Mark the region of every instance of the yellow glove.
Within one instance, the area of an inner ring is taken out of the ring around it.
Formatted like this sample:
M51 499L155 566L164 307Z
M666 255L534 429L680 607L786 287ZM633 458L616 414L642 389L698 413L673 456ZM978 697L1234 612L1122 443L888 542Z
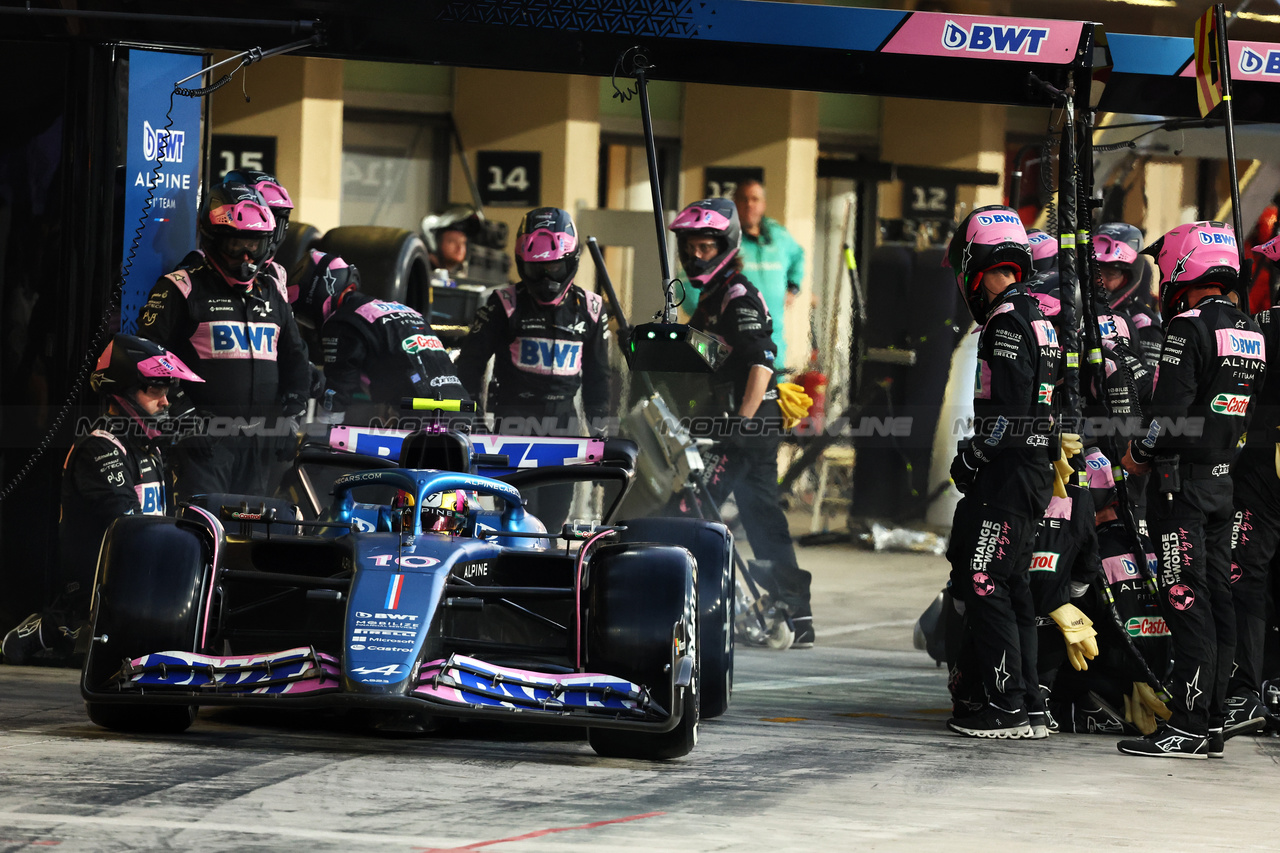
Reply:
M794 383L779 383L777 387L779 405L782 413L784 424L784 429L789 430L795 427L808 414L813 402L812 398L806 394L801 386Z
M1087 661L1096 657L1098 653L1096 640L1097 632L1093 629L1091 620L1074 605L1069 603L1061 606L1049 614L1061 631L1067 646L1068 659L1075 670L1080 671L1088 670Z
M1061 457L1053 462L1054 472L1053 492L1056 497L1067 498L1066 486L1070 481L1075 472L1068 460L1072 457L1082 452L1083 448L1081 437L1077 434L1063 432L1061 436Z
M1153 734L1157 727L1156 717L1168 720L1172 714L1165 705L1156 695L1150 686L1144 682L1134 682L1132 696L1124 695L1125 719L1136 726L1143 735Z
M1168 721L1171 717L1171 712L1147 682L1134 682L1134 697L1157 717Z

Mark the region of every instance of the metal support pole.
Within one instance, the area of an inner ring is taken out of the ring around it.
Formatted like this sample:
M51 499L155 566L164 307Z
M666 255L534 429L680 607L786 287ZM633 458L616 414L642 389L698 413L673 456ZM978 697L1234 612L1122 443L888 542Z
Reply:
M649 178L654 214L659 256L663 280L662 285L664 293L663 323L674 323L675 311L671 292L672 280L670 261L667 252L666 229L664 219L655 143L647 89L646 66L637 61L635 72L640 103L649 174Z

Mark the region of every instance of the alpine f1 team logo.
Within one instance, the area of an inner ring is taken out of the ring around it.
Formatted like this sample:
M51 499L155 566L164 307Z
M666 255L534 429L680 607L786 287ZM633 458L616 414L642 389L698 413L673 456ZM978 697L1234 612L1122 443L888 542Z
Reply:
M1249 75L1259 74L1268 75L1280 75L1280 50L1268 50L1265 55L1247 46L1242 48L1238 63L1238 69L1241 73Z
M974 24L968 29L953 20L947 20L940 41L946 50L1007 55L1037 56L1050 31L1046 27L1007 26L988 24Z

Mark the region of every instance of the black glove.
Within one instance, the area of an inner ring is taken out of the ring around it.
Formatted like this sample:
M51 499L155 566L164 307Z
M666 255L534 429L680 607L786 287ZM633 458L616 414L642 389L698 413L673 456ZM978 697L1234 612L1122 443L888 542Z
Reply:
M286 416L277 419L277 427L279 431L276 447L276 459L281 462L292 462L296 455L300 439L302 423L300 415Z
M210 416L203 413L197 413L193 412L185 417L180 427L182 433L173 447L180 452L187 455L206 459L212 456L214 442L209 434Z
M310 365L310 383L309 396L316 399L320 399L325 389L325 376L323 370L315 365Z
M281 404L284 417L277 419L277 425L279 433L276 449L277 460L283 462L290 462L295 458L300 440L300 434L302 423L302 417L306 409L306 402L304 398L292 393L285 396Z
M979 468L979 465L970 448L966 445L962 445L958 451L950 466L950 476L960 494L966 494L973 483Z

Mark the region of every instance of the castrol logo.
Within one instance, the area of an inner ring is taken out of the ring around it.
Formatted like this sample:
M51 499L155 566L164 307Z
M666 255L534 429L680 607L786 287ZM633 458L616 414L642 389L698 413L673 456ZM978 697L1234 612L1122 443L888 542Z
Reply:
M1053 552L1035 552L1032 557L1030 571L1047 571L1051 572L1056 571L1060 554Z
M1246 395L1219 394L1210 401L1210 407L1215 413L1233 416L1245 416L1250 397Z
M1125 624L1126 631L1130 637L1161 637L1170 635L1170 631L1163 617L1131 617Z

